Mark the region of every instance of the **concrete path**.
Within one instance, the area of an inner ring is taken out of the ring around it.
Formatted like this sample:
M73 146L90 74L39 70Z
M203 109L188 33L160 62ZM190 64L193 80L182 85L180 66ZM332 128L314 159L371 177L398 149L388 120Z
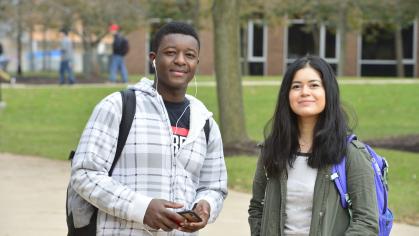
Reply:
M23 157L4 153L0 155L0 165L2 170L0 172L0 209L1 213L0 220L0 236L47 236L66 235L65 210L65 200L66 188L70 172L69 163L64 161L56 161L42 158L25 156ZM208 226L199 234L202 236L246 236L250 234L247 222L247 211L250 195L247 194L230 191L222 212L216 223ZM396 224L391 235L414 236L419 236L419 227L416 227L403 224Z

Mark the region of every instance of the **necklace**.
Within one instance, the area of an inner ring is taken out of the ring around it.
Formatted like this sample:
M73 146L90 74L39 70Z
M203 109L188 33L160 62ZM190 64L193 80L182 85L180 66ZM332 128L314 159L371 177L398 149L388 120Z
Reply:
M300 151L304 152L308 152L311 148L311 144L305 142L299 141Z
M299 142L299 145L303 147L307 146L311 146L308 144L303 142Z

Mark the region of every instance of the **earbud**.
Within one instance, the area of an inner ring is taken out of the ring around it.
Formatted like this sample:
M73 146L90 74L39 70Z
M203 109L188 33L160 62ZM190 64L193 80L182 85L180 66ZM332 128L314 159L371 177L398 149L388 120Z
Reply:
M152 63L154 67L155 69L156 67L155 59L153 59Z

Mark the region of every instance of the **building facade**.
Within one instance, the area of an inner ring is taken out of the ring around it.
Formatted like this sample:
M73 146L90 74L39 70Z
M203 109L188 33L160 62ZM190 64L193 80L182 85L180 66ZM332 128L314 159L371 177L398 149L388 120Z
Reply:
M318 55L326 59L336 71L338 66L340 35L326 25L323 25L313 33L307 30L307 26L303 20L291 20L284 26L268 26L259 21L249 21L246 30L246 34L241 33L241 38L245 37L246 45L242 45L242 59L242 65L247 69L245 74L255 75L282 76L288 64L297 58L309 54ZM356 32L349 32L346 36L346 46L344 75L354 77L364 76L395 77L397 73L396 69L394 33L372 24L367 26L364 33ZM148 74L154 72L148 59L148 53L150 49L150 40L158 24L154 23L156 25L150 24L150 29L141 29L128 35L133 47L127 58L127 66L131 74ZM418 38L419 30L419 21L417 20L403 30L403 61L406 77L419 77L419 42ZM214 75L214 51L212 28L208 26L200 30L201 45L199 74L206 75Z
M282 76L288 64L297 58L309 54L319 55L327 60L335 70L339 67L338 60L340 52L340 35L332 28L324 24L315 30L310 30L303 20L289 20L287 24L282 25L267 25L258 20L248 22L247 26L241 30L240 36L242 40L241 50L243 74L248 75ZM348 32L346 36L346 43L344 75L352 77L366 77L370 76L389 77L396 77L395 42L394 34L390 31L372 24L367 26L363 33L357 32ZM27 71L58 70L60 54L58 48L58 32L47 32L46 36L38 33L33 36L33 40L30 44L27 35L24 40L22 62L22 70ZM127 37L130 42L130 50L126 58L126 64L130 75L148 75L154 72L148 57L150 50L152 36L161 25L160 21L151 21L149 25L128 34ZM403 61L406 77L419 77L419 19L402 30L403 40ZM199 32L201 42L200 61L198 74L205 75L214 75L214 47L211 21L207 23ZM104 38L98 48L97 55L101 73L106 73L108 69L109 57L111 50L112 37L108 36ZM16 67L17 55L15 42L13 38L8 39L5 34L1 39L6 55L10 58L9 71L13 72ZM83 72L83 48L79 38L75 35L70 35L75 47L74 68L76 72Z

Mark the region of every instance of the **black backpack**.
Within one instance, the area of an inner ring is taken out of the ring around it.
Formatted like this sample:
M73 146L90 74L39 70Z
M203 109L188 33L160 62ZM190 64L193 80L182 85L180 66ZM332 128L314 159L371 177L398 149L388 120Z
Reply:
M130 89L120 91L122 98L122 115L121 122L119 128L119 134L116 152L115 157L109 172L108 175L111 176L115 166L120 157L122 150L125 145L134 118L136 107L136 100L135 91ZM66 204L66 218L68 230L68 236L92 236L96 235L97 215L98 209L83 199L84 204L88 204L93 209L93 213L88 224L81 228L75 228L73 218L73 214L69 212L68 202L69 192L70 184L67 189ZM209 125L209 119L207 119L204 128L206 139L208 145L210 128ZM72 150L69 155L69 159L72 160L75 154L75 150Z
M130 49L128 40L124 37L121 38L120 48L122 55L124 56L129 52L129 48Z
M135 91L130 89L120 91L122 98L122 115L121 122L119 128L119 134L116 152L115 157L108 175L111 176L115 166L121 154L122 150L125 145L133 120L135 114L136 106L136 102ZM81 228L75 228L73 218L73 214L71 211L69 215L68 196L70 185L69 185L67 190L66 207L66 218L68 230L68 236L91 236L96 235L96 225L97 215L98 209L86 201L84 204L89 204L93 209L93 213L88 224ZM71 151L70 154L69 159L72 160L76 151Z

